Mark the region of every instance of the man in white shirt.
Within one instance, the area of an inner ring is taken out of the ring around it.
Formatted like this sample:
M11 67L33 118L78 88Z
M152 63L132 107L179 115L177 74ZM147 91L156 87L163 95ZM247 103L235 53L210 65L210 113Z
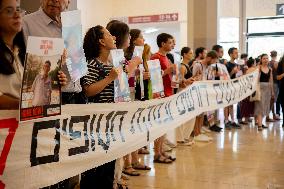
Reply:
M201 62L196 62L193 66L193 77L195 77L200 81L208 80L211 72L212 72L212 68L210 65L217 62L218 57L216 52L211 50ZM208 142L212 140L212 138L207 136L207 135L201 133L202 126L203 126L204 119L204 115L202 112L202 114L196 117L196 119L194 131L195 138L193 139L196 141L204 142Z
M69 0L42 0L41 4L41 8L37 11L31 14L27 15L23 19L23 29L26 41L29 36L45 37L58 38L62 38L62 28L60 16L62 12L66 10L69 4ZM82 90L80 83L80 80L73 82L68 71L67 66L64 62L62 65L62 70L67 77L68 81L67 85L62 88L62 104L77 104L76 98Z

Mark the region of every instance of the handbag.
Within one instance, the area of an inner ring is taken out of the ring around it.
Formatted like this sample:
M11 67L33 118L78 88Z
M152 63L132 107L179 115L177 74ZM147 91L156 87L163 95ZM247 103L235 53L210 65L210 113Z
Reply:
M251 102L256 101L260 101L261 100L261 96L260 83L258 82L256 86L256 91L250 96L250 100Z
M260 101L261 100L261 96L260 83L260 77L261 71L260 73L261 68L259 66L259 74L258 78L259 78L256 86L256 90L250 97L250 101L252 102L256 101Z

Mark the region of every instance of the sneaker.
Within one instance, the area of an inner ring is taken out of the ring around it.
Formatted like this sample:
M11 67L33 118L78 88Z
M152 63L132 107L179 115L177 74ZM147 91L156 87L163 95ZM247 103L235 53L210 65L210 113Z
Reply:
M194 138L195 141L200 142L209 142L213 140L212 138L207 136L208 135L201 134L195 137Z
M232 126L230 121L229 120L226 124L225 122L225 128L229 130L231 130Z
M279 115L275 114L274 116L273 114L273 119L276 121L280 121L280 119Z
M210 127L210 130L214 132L221 132L223 128L220 127L215 124L214 125Z
M234 122L231 124L233 128L240 129L241 129L241 126L238 124Z
M253 122L253 118L250 117L248 120L248 122L251 122L249 123Z
M171 152L173 149L168 146L169 145L163 144L163 147L162 148L164 152Z
M241 121L238 123L241 125L247 125L248 123L249 122Z
M268 116L266 119L266 122L276 122L274 120L269 118Z
M203 127L200 129L206 133L202 133L204 134L207 133L211 133L211 131L205 127Z
M176 148L177 145L171 142L167 139L166 139L164 143L171 148Z

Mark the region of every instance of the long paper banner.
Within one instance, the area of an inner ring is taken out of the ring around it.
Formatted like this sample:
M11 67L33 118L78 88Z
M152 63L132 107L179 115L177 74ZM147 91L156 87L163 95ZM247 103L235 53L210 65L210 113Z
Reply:
M27 189L44 187L78 174L95 167L123 156L146 145L162 135L188 121L201 113L228 106L236 103L254 93L258 75L257 71L249 75L244 76L234 80L197 82L181 92L169 98L140 102L108 104L66 105L62 107L63 115L29 122L21 123L18 128L14 120L2 120L0 123L0 151L2 150L0 161L0 188L5 186L10 189ZM14 140L12 139L16 129Z

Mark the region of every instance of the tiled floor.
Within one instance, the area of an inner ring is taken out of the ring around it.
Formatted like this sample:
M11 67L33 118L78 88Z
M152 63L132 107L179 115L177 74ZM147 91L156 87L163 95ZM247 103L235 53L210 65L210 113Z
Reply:
M248 126L243 126L242 130L235 130L227 131L217 134L214 133L208 134L215 139L212 143L198 143L191 147L177 147L172 154L177 156L177 161L170 165L153 164L153 154L146 156L141 156L141 160L152 167L152 170L148 172L141 172L142 176L135 178L133 176L129 182L129 189L259 189L284 189L284 130L281 126L279 122L269 124L269 129L258 132L256 127L252 124Z

